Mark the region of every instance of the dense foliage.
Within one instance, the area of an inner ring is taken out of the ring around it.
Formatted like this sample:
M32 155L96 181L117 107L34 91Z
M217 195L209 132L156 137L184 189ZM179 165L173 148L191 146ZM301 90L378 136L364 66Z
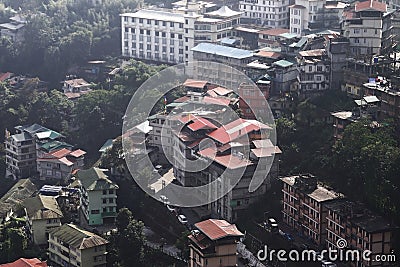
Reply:
M0 71L11 71L17 73L28 73L51 82L59 82L70 68L86 62L88 60L120 55L120 13L132 10L137 7L137 0L111 0L105 1L100 5L92 5L90 0L50 0L46 1L32 0L0 0L0 22L6 22L16 10L27 18L24 34L25 41L20 43L13 43L4 38L0 40Z

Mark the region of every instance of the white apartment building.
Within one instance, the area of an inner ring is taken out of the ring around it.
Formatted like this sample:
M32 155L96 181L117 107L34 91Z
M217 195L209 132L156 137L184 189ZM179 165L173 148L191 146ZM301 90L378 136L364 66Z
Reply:
M370 0L368 1L360 2L355 5L354 11L345 13L345 18L342 24L342 34L350 40L350 53L355 57L375 54L376 55L380 54L382 46L383 24L383 16L387 9L387 5L381 2Z
M176 10L143 9L133 13L127 13L121 14L122 41L121 42L123 56L135 58L174 64L179 63L188 62L193 60L191 49L197 44L201 42L211 42L215 43L224 38L229 37L234 35L234 25L239 24L241 12L233 11L226 6L214 11L202 14L196 11L198 4L190 7L184 12Z
M240 0L240 11L242 11L242 18L249 19L250 21L258 23L268 27L275 28L284 28L288 27L289 11L289 0Z
M319 10L324 8L326 1L324 0L296 0L294 5L289 6L290 14L290 19L289 23L290 33L294 33L300 36L304 35L304 30L309 29L311 23L315 23L318 19L317 15Z

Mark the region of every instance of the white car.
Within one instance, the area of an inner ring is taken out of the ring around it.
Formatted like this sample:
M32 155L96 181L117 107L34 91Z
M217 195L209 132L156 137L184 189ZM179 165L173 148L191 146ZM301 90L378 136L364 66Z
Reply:
M165 195L160 195L159 198L159 200L165 204L169 204L170 203L168 199Z
M188 221L185 215L178 215L178 220L183 224L189 223L188 222Z
M278 226L278 225L275 219L274 218L270 218L269 217L268 222L272 229L273 228L277 228Z

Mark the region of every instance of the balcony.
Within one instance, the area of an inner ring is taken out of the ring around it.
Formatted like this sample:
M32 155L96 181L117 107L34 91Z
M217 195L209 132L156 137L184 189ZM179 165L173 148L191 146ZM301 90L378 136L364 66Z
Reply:
M105 212L101 213L102 218L111 217L116 217L117 215L117 213L115 212Z

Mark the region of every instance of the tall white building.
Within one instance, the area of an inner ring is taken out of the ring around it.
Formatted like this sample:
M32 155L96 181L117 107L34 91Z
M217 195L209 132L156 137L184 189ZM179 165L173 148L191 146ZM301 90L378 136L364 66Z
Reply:
M374 54L378 56L381 52L384 28L384 23L383 16L387 11L387 5L384 3L372 0L367 0L369 1L360 2L356 4L353 11L345 13L345 18L342 24L342 34L350 40L350 53L354 56L362 56Z
M229 37L234 35L234 25L239 24L241 12L233 11L226 6L214 11L202 14L197 11L198 5L190 3L185 12L176 10L157 10L143 9L133 13L129 13L121 14L122 42L122 56L168 63L181 63L193 60L191 49L197 44L203 42L209 42L214 43L219 42L222 38Z
M289 11L289 0L240 0L240 11L242 11L242 18L245 18L268 27L275 28L284 28L288 27Z
M317 21L318 10L323 9L325 5L326 1L324 0L296 0L294 5L289 6L290 14L290 32L296 34L300 36L304 35L304 30L309 29L310 24Z

